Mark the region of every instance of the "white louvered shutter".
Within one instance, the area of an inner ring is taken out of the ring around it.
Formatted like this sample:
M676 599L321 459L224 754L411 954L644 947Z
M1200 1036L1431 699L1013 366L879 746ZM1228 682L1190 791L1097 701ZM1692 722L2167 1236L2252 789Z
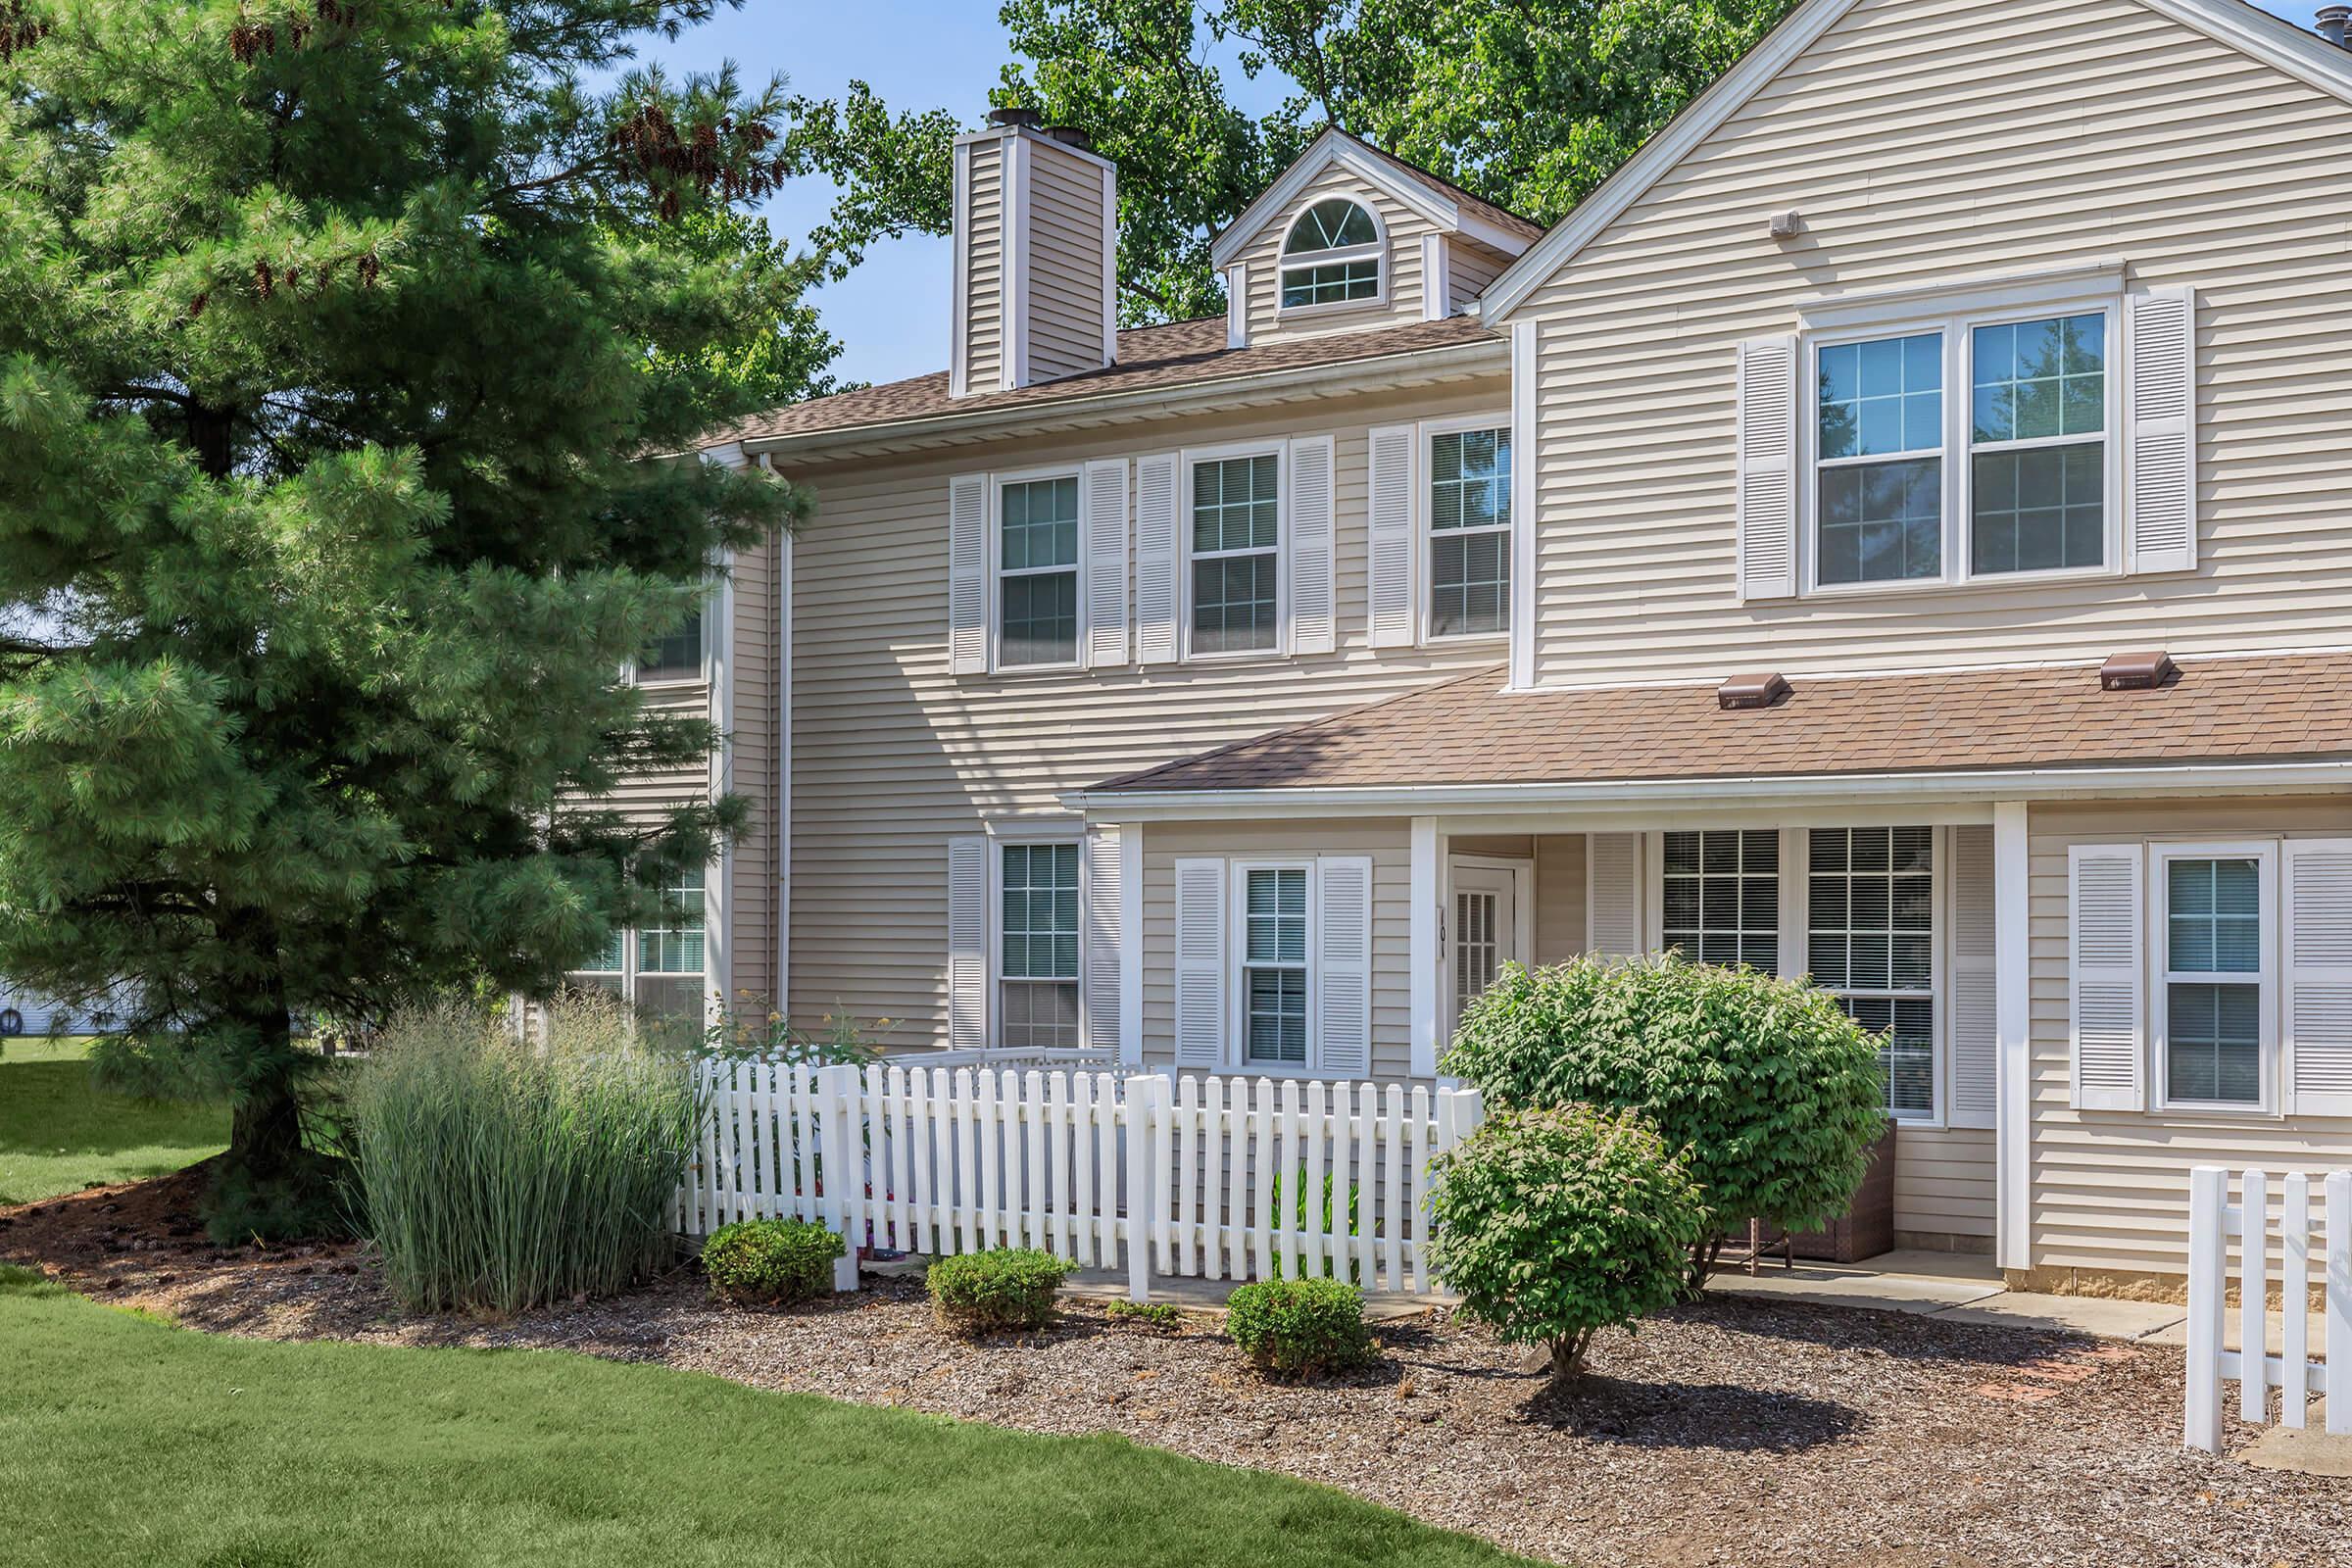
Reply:
M1176 898L1175 1029L1178 1065L1212 1068L1225 1064L1226 865L1218 858L1180 858L1175 862Z
M2145 1107L2142 954L2144 855L2138 845L2074 846L2070 853L2070 1026L2073 1060L2073 1105L2079 1109L2139 1110Z
M1095 1052L1115 1054L1121 1047L1122 914L1121 843L1118 831L1097 829L1085 838L1081 869L1082 887L1083 1037L1086 1046Z
M950 480L950 645L952 674L985 673L988 668L988 478L984 475L959 475Z
M1179 620L1181 598L1179 587L1180 539L1178 459L1173 453L1139 458L1136 467L1136 626L1138 662L1148 664L1176 662L1180 653Z
M2135 572L2180 571L2196 565L2195 346L2193 290L2180 287L2155 289L2128 300L2126 375L2129 570Z
M2288 1112L2305 1115L2352 1116L2352 840L2288 840L2284 847L2285 894L2285 1051L2291 1067Z
M1643 953L1642 840L1639 833L1592 833L1588 840L1589 916L1588 935L1591 951L1604 957L1632 957Z
M1128 663L1128 466L1124 459L1088 463L1083 469L1081 499L1086 618L1086 662L1091 668L1115 668Z
M1413 595L1413 530L1418 435L1415 425L1373 428L1368 443L1369 523L1369 604L1370 641L1373 648L1410 646L1415 642Z
M1332 858L1318 861L1318 912L1316 1003L1321 1073L1334 1077L1368 1077L1371 1068L1370 1006L1372 862L1369 858Z
M1738 402L1738 577L1741 599L1788 598L1797 594L1796 483L1798 339L1790 334L1747 340L1740 349Z
M984 836L956 837L949 841L949 1044L955 1050L980 1050L988 1046L987 1027L989 842Z
M1295 654L1327 654L1334 650L1336 638L1335 589L1335 444L1332 435L1298 438L1290 443L1291 650Z
M1948 971L1951 1072L1947 1092L1946 1119L1951 1127L1989 1129L1996 1126L1998 1040L1993 829L1988 825L1969 825L1952 828L1949 858L1950 950Z

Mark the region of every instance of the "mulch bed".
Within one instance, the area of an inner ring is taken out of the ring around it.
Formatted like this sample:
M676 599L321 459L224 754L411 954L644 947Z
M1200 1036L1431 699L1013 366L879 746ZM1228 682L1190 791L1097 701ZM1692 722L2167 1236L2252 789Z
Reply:
M499 1322L401 1314L364 1249L346 1245L220 1249L206 1241L191 1212L200 1174L0 1211L0 1258L38 1262L101 1299L162 1311L200 1329L277 1338L338 1338L393 1344L560 1348L710 1372L755 1386L922 1409L1052 1434L1113 1433L1198 1457L1316 1479L1529 1554L1589 1566L1788 1563L1915 1568L2022 1564L2242 1565L2352 1563L2352 1484L2249 1468L2181 1449L2180 1352L1886 1313L1720 1297L1603 1339L1583 1386L1555 1396L1512 1348L1443 1311L1382 1327L1378 1368L1319 1384L1272 1384L1244 1367L1210 1316L1191 1316L1173 1333L1120 1323L1095 1302L1074 1299L1049 1333L975 1345L940 1333L915 1283L872 1278L858 1295L786 1312L713 1307L691 1268L618 1300L574 1303Z

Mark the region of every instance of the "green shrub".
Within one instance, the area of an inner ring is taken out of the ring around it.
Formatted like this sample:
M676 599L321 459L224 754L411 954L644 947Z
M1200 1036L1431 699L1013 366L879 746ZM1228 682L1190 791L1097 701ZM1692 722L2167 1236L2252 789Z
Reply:
M1162 1332L1171 1332L1181 1327L1183 1315L1181 1309L1171 1303L1113 1300L1106 1305L1106 1314L1114 1319Z
M1443 1068L1481 1089L1490 1111L1580 1104L1643 1110L1705 1195L1709 1227L1692 1249L1686 1288L1694 1293L1712 1264L1721 1232L1756 1217L1785 1230L1807 1230L1843 1211L1866 1170L1869 1151L1885 1130L1886 1101L1876 1042L1822 990L1750 971L1697 964L1671 956L1627 963L1582 959L1533 973L1513 963L1465 1011Z
M651 1053L617 1002L582 996L549 1007L544 1047L526 1046L478 1013L448 1007L396 1018L351 1082L348 1102L368 1228L381 1249L387 1284L410 1309L511 1312L548 1301L618 1292L669 1260L676 1243L667 1218L707 1104L680 1061Z
M1070 1270L1067 1262L1047 1252L1029 1249L1003 1249L945 1257L932 1263L927 1272L927 1287L940 1322L955 1333L971 1334L1042 1328L1053 1320L1056 1294Z
M831 1292L835 1261L845 1253L839 1234L819 1224L796 1219L770 1219L722 1225L707 1239L702 1261L714 1298L735 1304L788 1305Z
M1362 1295L1353 1287L1334 1280L1308 1278L1258 1282L1235 1289L1228 1301L1227 1334L1258 1368L1286 1376L1308 1376L1361 1366L1375 1359L1377 1353L1362 1316Z
M1555 1382L1574 1376L1595 1332L1626 1324L1676 1299L1682 1292L1689 1248L1706 1228L1700 1191L1644 1116L1629 1108L1609 1115L1585 1106L1514 1111L1489 1122L1433 1166L1431 1264L1447 1289L1461 1296L1464 1313L1490 1325L1505 1342L1548 1346Z

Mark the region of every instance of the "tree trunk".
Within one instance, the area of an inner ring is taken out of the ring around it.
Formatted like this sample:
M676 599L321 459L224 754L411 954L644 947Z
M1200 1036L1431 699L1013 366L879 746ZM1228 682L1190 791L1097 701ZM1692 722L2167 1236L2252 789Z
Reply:
M1585 1353L1591 1339L1590 1334L1580 1334L1569 1338L1553 1340L1549 1343L1550 1358L1550 1381L1555 1386L1563 1386L1580 1378L1584 1370Z
M232 1115L228 1162L260 1181L280 1179L297 1166L302 1147L299 1107L290 1078L280 1076L270 1082L251 1089L237 1101Z
M278 940L274 923L266 913L245 913L224 928L221 935L252 957L268 978L252 988L237 1019L245 1058L238 1073L240 1088L233 1110L228 1163L260 1181L281 1179L301 1165L302 1136L297 1089L297 1058L291 1033L283 975L277 959Z

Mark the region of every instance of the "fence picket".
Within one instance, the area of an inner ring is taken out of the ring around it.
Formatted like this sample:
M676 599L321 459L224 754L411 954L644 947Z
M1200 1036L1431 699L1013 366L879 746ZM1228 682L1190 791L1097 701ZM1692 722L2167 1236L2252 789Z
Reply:
M1324 1272L1326 1226L1322 1210L1329 1126L1325 1083L1312 1079L1305 1086L1302 1129L1304 1133L1303 1167L1298 1175L1299 1191L1295 1211L1301 1234L1299 1277L1320 1278Z
M2326 1410L2325 1431L2335 1435L2352 1433L2352 1172L2338 1171L2328 1174L2324 1181L2324 1218L2326 1245L2325 1278Z
M1376 1088L1367 1082L1356 1085L1357 1161L1356 1197L1353 1207L1355 1263L1355 1277L1363 1290L1375 1290L1377 1277L1375 1206L1377 1183L1379 1109Z
M2266 1345L2268 1222L2267 1176L2257 1169L2245 1172L2242 1185L2240 1337L2240 1417L2258 1423L2266 1418L2268 1408Z
M1096 1095L1096 1132L1100 1188L1096 1198L1099 1207L1098 1235L1101 1266L1114 1267L1119 1257L1118 1217L1122 1210L1120 1195L1121 1170L1118 1116L1121 1102L1117 1081L1107 1075L1095 1075Z
M2308 1396L2309 1195L2309 1177L2296 1171L2283 1177L2281 1189L2281 1243L2282 1360L2281 1420L2287 1428L2300 1430L2306 1427Z
M1410 1189L1409 1241L1408 1247L1411 1288L1414 1293L1426 1293L1428 1274L1426 1254L1427 1229L1426 1196L1431 1125L1430 1094L1427 1088L1416 1084L1409 1095L1410 1116L1407 1131Z
M1385 1199L1383 1216L1386 1245L1386 1290L1401 1293L1404 1288L1403 1246L1406 1226L1403 1209L1403 1193L1405 1102L1401 1086L1393 1084L1387 1086L1384 1160Z

